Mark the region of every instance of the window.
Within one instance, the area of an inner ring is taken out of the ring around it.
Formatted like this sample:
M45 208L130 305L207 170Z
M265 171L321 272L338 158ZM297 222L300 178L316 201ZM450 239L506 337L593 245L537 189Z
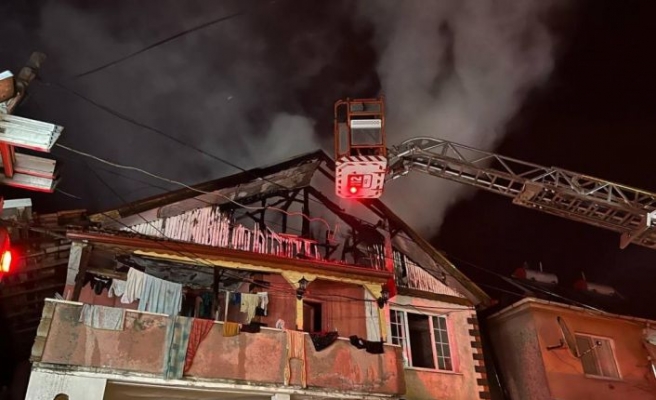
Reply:
M446 316L440 316L419 314L393 309L390 312L390 336L392 343L402 347L405 361L407 366L440 370L453 371L453 359L451 353Z
M580 358L583 368L585 374L595 376L614 378L619 378L619 373L613 351L611 340L582 334L576 334L576 341L578 349L580 353Z

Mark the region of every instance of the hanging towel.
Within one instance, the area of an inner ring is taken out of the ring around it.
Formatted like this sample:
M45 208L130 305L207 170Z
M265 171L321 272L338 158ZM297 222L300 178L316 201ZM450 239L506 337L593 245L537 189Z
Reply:
M366 352L373 354L384 354L384 349L383 342L381 341L365 341L365 348Z
M258 306L260 301L260 297L256 294L241 294L241 299L240 312L247 314L247 323L250 323L255 315L255 310Z
M359 349L363 349L366 347L365 344L365 340L358 337L359 336L353 335L349 337L350 343L354 346Z
M193 319L192 325L187 348L184 366L184 373L188 372L193 362L193 360L200 344L207 336L211 330L214 324L214 322L210 320L200 319Z
M230 322L223 322L223 336L226 337L230 337L239 335L240 330L240 326L238 323Z
M125 310L121 308L117 308L95 305L84 304L80 313L79 321L90 327L97 329L112 330L123 330L125 315Z
M267 292L261 292L256 294L260 297L260 302L259 306L263 311L263 316L267 316L268 314L268 305L269 301Z
M284 385L289 385L291 377L291 359L297 359L301 361L301 384L303 388L307 388L306 363L304 336L304 332L298 331L286 330L287 342L287 356L284 374Z
M333 344L337 340L338 336L338 332L335 331L331 332L310 333L310 337L313 343L314 347L317 352L321 351L327 348Z
M126 287L126 281L121 280L117 279L113 279L113 280L108 292L108 297L112 298L112 297L116 296L117 297L124 295Z
M235 293L231 293L230 298L232 304L236 305L240 305L241 301L241 293L237 292Z
M240 328L240 332L253 333L259 333L261 330L261 325L253 323L245 325L243 323Z
M143 287L138 308L141 311L146 311L171 315L176 315L180 312L182 303L182 285L177 283L169 282L144 273L144 280Z
M166 353L166 359L164 365L164 375L165 379L181 379L183 375L185 365L185 361L191 330L192 322L192 318L176 316L172 319L167 331L167 335L169 347Z
M130 268L127 275L126 287L121 299L121 303L128 304L132 303L136 300L140 299L143 290L144 278L145 274L137 269Z

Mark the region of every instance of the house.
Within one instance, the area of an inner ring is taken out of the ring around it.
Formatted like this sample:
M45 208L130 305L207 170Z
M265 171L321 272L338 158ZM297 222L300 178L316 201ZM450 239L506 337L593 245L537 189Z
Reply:
M106 399L171 398L274 399L489 399L476 308L489 302L487 295L378 200L356 202L334 197L334 164L322 151L300 156L273 166L260 168L124 205L119 208L91 216L92 228L69 228L66 237L72 241L63 299L47 299L32 350L32 371L26 398L32 400L63 398Z
M530 399L587 400L635 399L639 400L656 399L656 321L619 314L624 300L612 288L580 280L571 288L560 284L555 275L520 267L511 278L502 278L494 284L508 293L513 289L521 294L519 300L501 305L487 317L485 327L489 336L496 368L510 400ZM502 284L502 280L509 285L506 289Z

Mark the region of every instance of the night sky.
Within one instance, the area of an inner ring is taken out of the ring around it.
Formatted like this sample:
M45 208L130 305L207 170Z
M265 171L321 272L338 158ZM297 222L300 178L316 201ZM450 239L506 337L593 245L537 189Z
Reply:
M53 84L59 82L125 114L247 168L275 161L321 146L329 150L333 101L345 96L375 96L381 89L374 29L370 23L353 17L354 2L249 1L216 2L146 2L108 1L92 6L82 1L53 2L41 1L4 2L0 7L0 53L1 67L16 71L35 49L50 56L43 69L43 81L35 83L30 97L19 111L21 115L59 123L67 127L61 142L113 160L142 167L191 184L237 171L98 109ZM656 4L652 0L573 1L549 19L555 43L553 71L530 91L520 107L503 126L504 137L495 143L497 153L544 165L561 167L655 192L656 129L656 30L653 26ZM620 251L618 234L514 206L507 198L479 191L451 206L433 243L453 257L454 262L475 280L485 281L488 274L461 261L507 275L526 260L558 274L563 284L570 284L583 270L590 281L611 285L630 301L632 314L656 318L652 288L656 271L656 251L633 246ZM173 188L131 173L128 180L109 167L93 164L94 174L80 158L58 149L53 155L63 163L61 188L83 199L73 199L62 194L33 196L38 210L49 211L65 208L105 209L123 203L94 176L99 174L129 201L163 191L151 185ZM132 52L169 35L235 10L245 10L243 16L162 46L89 76L72 81L69 77ZM306 117L315 123L309 129L320 133L302 142L275 132L307 129ZM2 188L9 198L26 194Z

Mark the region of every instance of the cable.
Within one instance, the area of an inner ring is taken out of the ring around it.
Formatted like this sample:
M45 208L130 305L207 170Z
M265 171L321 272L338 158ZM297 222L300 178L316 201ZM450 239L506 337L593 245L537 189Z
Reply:
M68 197L79 200L82 200L82 198L67 192L59 188L56 188L55 191L60 193Z
M247 12L243 10L217 18L188 29L184 30L166 38L160 40L134 52L107 63L83 72L77 74L69 78L71 80L81 78L118 64L131 58L186 35L229 20L245 14Z
M339 225L336 225L334 230L331 226L325 219L318 217L310 217L301 212L289 212L281 208L268 206L260 207L249 206L238 202L220 193L204 191L193 187L178 181L160 176L140 168L116 163L82 151L77 150L59 143L56 146L77 154L114 167L129 170L136 171L154 178L163 181L181 186L189 190L202 194L214 194L242 208L256 211L267 210L272 210L280 212L289 216L300 216L306 219L310 222L314 222L318 221L324 224L327 228L329 232L333 232L333 239L339 230Z

